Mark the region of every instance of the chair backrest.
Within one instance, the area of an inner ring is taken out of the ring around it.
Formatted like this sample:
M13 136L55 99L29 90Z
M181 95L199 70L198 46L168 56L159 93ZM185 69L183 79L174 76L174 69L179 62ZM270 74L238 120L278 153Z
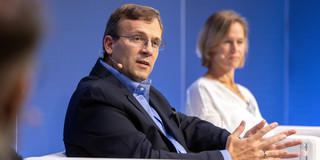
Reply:
M297 130L297 134L295 135L304 135L315 136L320 137L320 126L295 126L285 125L281 125L276 128L275 129L275 133L276 133L287 130L291 129L295 129Z

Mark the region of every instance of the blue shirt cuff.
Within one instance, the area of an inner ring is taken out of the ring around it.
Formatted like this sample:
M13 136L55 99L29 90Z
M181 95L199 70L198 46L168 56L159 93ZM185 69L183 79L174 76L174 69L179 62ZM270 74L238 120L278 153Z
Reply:
M230 154L227 150L220 150L220 151L224 158L224 160L232 160Z

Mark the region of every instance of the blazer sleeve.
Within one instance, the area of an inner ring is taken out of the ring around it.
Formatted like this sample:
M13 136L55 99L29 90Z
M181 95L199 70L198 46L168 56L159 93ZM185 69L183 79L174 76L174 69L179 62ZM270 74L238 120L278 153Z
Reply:
M179 117L181 122L181 127L188 146L189 150L193 152L198 152L216 150L225 150L226 148L226 144L228 137L231 134L226 130L216 126L209 122L200 119L196 117L188 116L182 113L179 113Z

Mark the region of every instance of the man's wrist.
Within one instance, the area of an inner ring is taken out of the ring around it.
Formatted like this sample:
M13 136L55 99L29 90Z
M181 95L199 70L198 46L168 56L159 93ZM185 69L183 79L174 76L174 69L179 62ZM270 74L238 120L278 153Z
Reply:
M231 157L230 152L229 154L228 150L220 150L221 153L224 158L224 160L232 160Z

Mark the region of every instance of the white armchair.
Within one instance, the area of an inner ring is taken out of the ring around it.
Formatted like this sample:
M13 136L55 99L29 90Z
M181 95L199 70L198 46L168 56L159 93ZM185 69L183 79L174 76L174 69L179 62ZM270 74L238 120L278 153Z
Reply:
M65 152L64 151L62 152L54 153L52 154L39 157L31 157L23 159L25 160L41 160L39 159L44 160L56 160L60 159L63 160L68 158L65 156ZM69 160L69 158L67 159ZM84 158L83 160L85 160Z
M90 158L80 157L82 158L74 157L67 157L66 158L65 153L64 151L62 152L54 153L52 154L39 157L31 157L23 159L25 160L127 160L125 159L108 158ZM136 159L134 160L138 160L140 159Z
M64 150L63 152L54 153L52 154L39 157L31 157L23 159L25 160L133 160L133 159L117 158L92 158L80 157L82 158L78 157L66 157ZM144 159L134 159L135 160L146 160Z
M320 127L297 126L283 126L279 125L274 131L276 133L291 129L296 129L298 134L288 137L287 140L299 139L303 139L303 143L307 145L307 152L308 160L320 160ZM64 153L65 152L59 152L57 153L56 153L40 157L31 157L23 159L25 160L124 160L126 159L105 158L76 158L66 157ZM300 150L300 146L296 146L288 149L289 152L299 152ZM299 158L294 158L296 159L289 159L292 160L299 160ZM138 160L140 159L136 159L134 160Z

